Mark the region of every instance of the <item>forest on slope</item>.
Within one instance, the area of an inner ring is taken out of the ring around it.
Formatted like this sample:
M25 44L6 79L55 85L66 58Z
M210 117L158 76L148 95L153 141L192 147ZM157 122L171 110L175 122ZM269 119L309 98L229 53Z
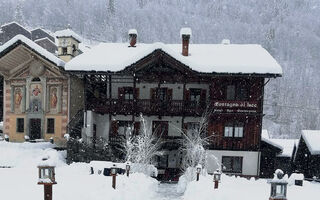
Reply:
M255 43L260 44L272 54L283 68L283 77L271 80L267 85L265 92L264 126L273 136L295 138L299 136L302 129L320 129L320 30L320 0L270 0L266 1L256 0L53 0L0 0L0 25L14 20L30 28L42 27L53 32L66 27L69 23L74 30L90 41L119 42L127 41L127 30L135 27L139 33L138 40L145 43L160 41L166 43L180 43L179 32L180 28L187 26L192 28L193 33L191 43L220 43L222 39L230 39L232 43Z

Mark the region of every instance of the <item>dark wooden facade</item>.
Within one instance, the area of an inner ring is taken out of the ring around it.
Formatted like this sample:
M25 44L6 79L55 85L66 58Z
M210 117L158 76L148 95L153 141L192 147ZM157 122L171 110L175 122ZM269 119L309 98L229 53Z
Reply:
M207 107L212 111L208 129L208 134L211 138L212 144L207 148L216 150L255 151L259 151L262 123L264 80L264 76L232 75L233 74L221 76L217 74L203 74L192 71L187 67L179 63L165 53L160 51L155 51L154 53L144 58L133 66L125 69L124 71L117 73L88 73L84 75L84 80L86 87L86 109L102 114L121 115L132 115L132 120L141 113L147 116L171 116L192 117L201 117ZM164 83L175 83L182 84L183 94L183 100L174 100L169 96L172 96L172 90L168 89L169 97L165 101L161 101L155 97L154 89L150 90L150 99L141 99L139 95L139 89L135 86L140 83L157 83L159 88ZM114 76L119 77L123 76L124 81L131 77L133 89L133 99L129 100L125 100L122 94L125 89L121 87L117 88L118 98L111 98L112 83L111 81ZM197 104L189 99L190 93L185 87L187 83L198 84L207 84L209 89L206 97L206 91L201 91L201 104ZM238 122L243 125L243 136L238 138L230 137L224 137L224 128L227 123L233 123ZM228 85L234 85L235 94L232 99L227 99ZM241 96L238 94L241 89Z
M294 168L299 172L303 173L306 178L311 178L316 177L320 180L320 154L313 155L309 150L303 137L301 137L298 146L297 151L295 155L294 162Z

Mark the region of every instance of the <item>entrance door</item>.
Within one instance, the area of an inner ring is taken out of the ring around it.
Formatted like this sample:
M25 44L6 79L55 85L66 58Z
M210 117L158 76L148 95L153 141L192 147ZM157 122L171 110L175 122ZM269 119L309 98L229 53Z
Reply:
M40 139L41 137L41 119L36 118L34 119L30 119L30 124L29 122L30 129L29 134L30 140Z

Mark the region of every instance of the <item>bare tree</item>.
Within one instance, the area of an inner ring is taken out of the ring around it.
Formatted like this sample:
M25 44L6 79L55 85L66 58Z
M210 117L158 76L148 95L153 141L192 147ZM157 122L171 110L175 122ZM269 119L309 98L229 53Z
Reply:
M161 137L160 137L156 134L156 130L153 133L151 125L147 123L147 122L142 115L140 115L140 119L141 129L138 135L129 134L129 138L128 136L123 143L124 151L126 155L126 159L134 163L138 163L144 165L152 164L152 161L155 156L161 154L161 152L159 151L162 144Z
M198 125L186 130L181 131L183 138L181 141L181 146L180 150L183 152L183 156L182 163L181 167L185 174L191 174L190 180L193 177L195 168L197 165L201 165L205 170L207 165L208 155L206 151L206 146L210 144L210 138L214 137L214 133L208 134L208 130L209 118L212 112L208 107L203 114L198 124ZM219 163L218 159L212 155L214 160Z

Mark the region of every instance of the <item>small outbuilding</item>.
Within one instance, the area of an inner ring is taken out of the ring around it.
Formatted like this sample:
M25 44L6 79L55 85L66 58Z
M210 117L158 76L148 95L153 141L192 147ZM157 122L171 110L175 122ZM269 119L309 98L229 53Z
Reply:
M302 130L302 132L297 148L297 150L294 157L294 163L296 170L302 173L303 173L306 178L312 178L317 177L315 178L320 179L320 130Z
M287 174L291 174L293 170L293 156L296 149L296 145L298 141L297 139L290 139L270 138L268 131L264 129L262 132L260 149L261 149L260 173L260 177L271 178L273 174L276 169L281 169Z

